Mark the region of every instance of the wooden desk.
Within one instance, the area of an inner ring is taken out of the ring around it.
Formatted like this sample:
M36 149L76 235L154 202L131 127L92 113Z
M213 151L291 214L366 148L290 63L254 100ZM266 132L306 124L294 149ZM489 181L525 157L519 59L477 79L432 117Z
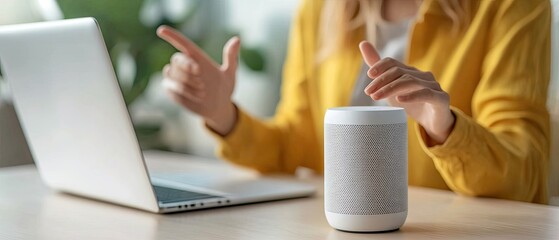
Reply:
M215 239L409 239L457 239L464 238L487 239L559 239L559 208L550 206L492 199L480 199L459 196L450 192L423 188L409 187L409 213L406 223L399 231L379 234L357 234L342 232L332 229L327 223L323 213L322 180L318 177L307 177L306 180L315 184L320 190L315 197L189 212L160 215L81 198L52 191L42 184L34 165L0 169L0 239ZM170 160L147 161L151 171L180 171L186 161Z

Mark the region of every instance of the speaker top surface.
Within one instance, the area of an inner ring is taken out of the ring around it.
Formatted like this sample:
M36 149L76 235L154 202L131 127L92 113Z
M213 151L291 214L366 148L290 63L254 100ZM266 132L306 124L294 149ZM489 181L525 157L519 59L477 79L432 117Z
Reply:
M348 107L341 107L329 108L326 113L324 120L324 124L333 124L356 125L368 125L391 124L403 123L407 121L406 113L403 108L398 107L378 106L352 106Z

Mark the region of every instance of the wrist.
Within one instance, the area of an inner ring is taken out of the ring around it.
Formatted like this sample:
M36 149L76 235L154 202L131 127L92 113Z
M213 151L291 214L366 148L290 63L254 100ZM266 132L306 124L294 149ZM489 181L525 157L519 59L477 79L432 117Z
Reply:
M208 127L215 132L222 136L228 135L233 129L237 121L238 110L234 103L230 102L223 108L219 111L217 111L216 115L211 117L205 118L205 122Z
M438 115L441 117L437 117L439 121L435 121L431 128L424 128L426 135L427 135L426 144L430 147L444 144L452 131L454 127L455 121L455 115L450 110L444 115Z

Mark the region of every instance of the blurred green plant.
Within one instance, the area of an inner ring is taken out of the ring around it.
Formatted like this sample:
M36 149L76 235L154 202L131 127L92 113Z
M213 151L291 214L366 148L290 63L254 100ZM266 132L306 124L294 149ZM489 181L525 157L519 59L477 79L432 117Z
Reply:
M90 16L96 18L101 28L115 70L120 68L118 59L123 53L133 57L136 71L130 88L124 88L121 82L121 88L127 105L131 104L145 91L153 74L160 72L164 65L168 63L171 56L176 50L171 46L157 37L155 33L157 26L164 24L179 29L181 25L187 23L193 16L200 6L201 0L190 0L190 7L180 20L171 20L163 15L157 23L147 26L142 23L140 14L145 3L158 4L163 8L164 1L152 0L129 0L125 1L115 0L57 0L65 18L73 18ZM240 58L250 70L257 71L265 71L265 59L261 50L257 48L243 47L241 49ZM214 47L204 49L204 44L209 41L217 41L224 42L230 37L236 34L225 29L217 36L211 36L212 39L193 38L192 40L202 47L210 56L219 61L221 57L221 50Z
M167 17L163 14L153 22L145 25L142 21L142 12L147 5L160 10L165 8L164 4L169 1L151 0L56 0L65 18L94 17L99 24L115 70L119 73L121 58L125 57L133 60L135 68L131 81L126 81L119 76L120 85L126 104L130 105L145 92L153 75L160 72L164 65L168 63L171 56L176 50L170 45L156 36L156 28L160 25L168 25L175 28L180 29L183 24L188 24L203 4L203 0L188 0L189 6L179 19ZM202 34L198 37L188 36L215 60L221 62L221 50L222 44L236 33L228 29L220 28L212 34ZM142 149L153 148L166 149L159 139L161 123L137 124L134 127ZM264 71L266 66L262 49L247 47L246 44L241 46L240 59L250 69L254 71Z
M135 76L132 84L129 89L122 89L125 100L127 104L131 103L141 95L148 86L151 75L161 69L168 62L171 55L175 50L170 46L161 41L155 34L155 27L144 26L140 21L140 10L142 6L143 0L114 1L115 0L87 0L83 1L67 0L58 0L58 3L66 19L90 16L96 18L102 30L105 42L109 51L114 68L118 69L117 61L121 54L130 54L133 58L135 62L136 68ZM171 26L176 27L176 24L169 22L161 22Z

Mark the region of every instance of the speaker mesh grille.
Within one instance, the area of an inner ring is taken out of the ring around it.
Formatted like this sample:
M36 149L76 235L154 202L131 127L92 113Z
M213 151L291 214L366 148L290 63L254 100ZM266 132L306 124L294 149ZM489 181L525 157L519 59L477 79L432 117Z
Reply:
M407 126L405 122L398 124L370 125L347 125L325 124L325 207L327 211L335 213L353 215L376 215L402 212L407 210Z

